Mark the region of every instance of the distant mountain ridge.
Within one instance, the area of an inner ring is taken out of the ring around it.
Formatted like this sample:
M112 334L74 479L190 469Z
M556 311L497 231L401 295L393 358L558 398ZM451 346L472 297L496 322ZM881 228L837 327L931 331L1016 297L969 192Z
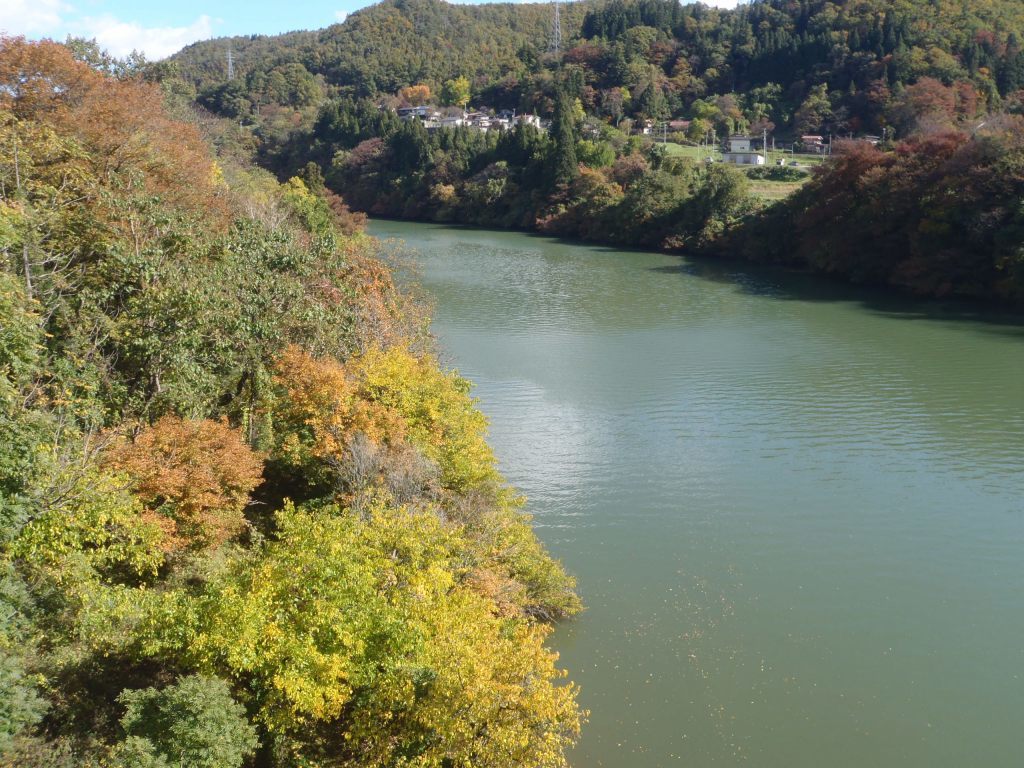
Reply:
M758 0L729 11L668 0L583 0L561 4L561 24L567 62L595 72L602 86L635 84L637 73L626 71L631 63L643 61L658 68L667 96L682 92L681 105L701 95L745 91L771 81L802 95L821 82L833 89L863 88L874 79L885 79L890 86L928 75L946 81L969 77L985 90L1004 95L1024 85L1024 61L1020 53L1024 36L1024 4L1016 0L839 0ZM226 82L227 48L232 47L237 81L295 62L330 86L361 96L389 93L418 82L439 83L462 74L472 80L477 91L497 82L538 72L552 35L552 3L451 4L438 0L387 0L352 13L344 22L316 31L291 32L280 35L224 38L192 44L171 58L180 73L199 93ZM586 50L587 42L601 41L624 49L624 61L594 61L595 52Z
M173 57L184 75L200 89L226 79L226 48L231 45L239 77L290 62L301 62L312 74L321 75L331 84L355 87L364 93L391 92L402 86L428 79L443 80L471 70L475 76L497 76L522 65L516 54L524 49L535 52L546 50L552 31L552 4L544 3L449 4L440 0L386 0L350 14L343 24L334 24L320 30L291 32L282 35L223 38L191 44ZM560 20L566 40L578 36L589 3L562 3Z

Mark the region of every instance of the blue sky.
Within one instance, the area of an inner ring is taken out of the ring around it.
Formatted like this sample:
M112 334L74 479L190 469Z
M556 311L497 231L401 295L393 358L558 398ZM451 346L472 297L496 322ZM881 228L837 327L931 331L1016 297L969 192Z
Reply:
M212 37L258 33L272 34L299 29L317 29L344 19L347 13L370 4L367 0L310 0L290 3L279 0L233 0L214 2L207 0L173 0L154 3L125 0L0 0L0 32L36 39L46 37L62 40L69 34L95 39L112 54L123 57L134 49L142 50L150 59L164 58L192 42ZM704 0L707 4L734 7L737 0Z

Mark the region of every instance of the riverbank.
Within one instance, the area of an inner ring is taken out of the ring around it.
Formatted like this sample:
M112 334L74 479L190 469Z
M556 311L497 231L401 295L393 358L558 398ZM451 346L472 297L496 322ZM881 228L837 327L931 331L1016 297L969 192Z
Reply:
M418 255L418 281L434 305L433 327L444 360L472 381L503 473L526 495L539 537L579 580L587 612L557 629L552 641L591 716L570 762L579 768L661 768L671 764L820 766L882 764L896 760L911 768L953 768L970 763L1012 768L1018 752L1014 714L1024 708L1024 694L1012 674L1021 659L1013 640L1024 632L1024 587L1017 561L1024 538L1017 511L1024 489L1018 468L1024 460L1024 356L1020 322L949 302L915 300L779 269L565 241L537 234L371 220L370 234L405 241Z
M599 156L575 155L574 144L520 127L491 140L477 133L427 132L416 124L403 123L386 139L366 139L333 165L326 183L359 210L400 219L531 230L606 244L798 266L860 284L884 286L919 296L960 297L1018 305L1024 304L1024 218L1019 207L1024 191L1024 118L1007 117L970 133L959 129L912 137L886 150L865 142L836 142L834 156L791 194L769 206L751 194L752 179L735 167L667 155L659 146L622 148Z

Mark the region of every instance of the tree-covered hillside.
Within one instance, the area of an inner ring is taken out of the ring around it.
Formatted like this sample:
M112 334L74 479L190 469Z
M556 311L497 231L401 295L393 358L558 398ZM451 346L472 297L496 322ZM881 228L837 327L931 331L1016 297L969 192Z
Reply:
M370 96L395 92L400 87L424 81L437 83L464 74L483 85L508 73L520 71L546 49L551 36L552 13L550 4L450 4L436 0L392 0L355 12L344 22L316 32L298 32L272 37L218 39L189 46L173 58L183 76L194 84L200 94L225 85L227 46L231 46L239 82L227 91L257 101L261 77L290 64L300 64L305 71L322 79L325 84L356 95ZM581 4L566 4L563 9L563 27L571 37L580 28L585 10Z
M283 183L236 160L246 136L235 125L167 112L163 93L119 66L119 78L98 71L61 45L0 38L0 576L0 766L26 768L212 768L561 766L581 724L575 694L544 644L551 621L580 609L572 580L542 548L521 511L522 501L500 476L467 382L435 361L421 308L395 286L356 216L322 186L295 178ZM74 51L96 63L87 45Z
M878 132L891 124L885 110L903 87L925 76L970 87L970 98L992 106L1024 87L1024 7L1015 0L921 0L828 2L824 0L758 0L730 11L666 0L586 0L562 5L563 57L558 62L570 73L588 113L655 118L686 115L719 126L719 133L770 123L780 131ZM305 106L335 95L368 96L394 95L403 86L425 83L437 94L446 80L462 76L470 80L474 102L489 106L551 111L551 57L546 55L551 37L551 4L452 5L439 0L389 0L353 14L343 23L323 30L270 37L224 39L195 44L174 57L173 65L205 104L220 112L246 115L266 103ZM227 82L226 59L229 43L237 60L235 81Z

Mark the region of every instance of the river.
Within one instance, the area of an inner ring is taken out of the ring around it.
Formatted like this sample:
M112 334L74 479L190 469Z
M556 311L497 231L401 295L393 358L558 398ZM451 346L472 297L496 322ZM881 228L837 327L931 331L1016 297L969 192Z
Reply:
M377 237L402 239L418 259L421 285L435 303L433 325L445 362L473 381L503 473L526 494L539 536L578 578L587 611L560 627L552 641L591 715L571 760L575 768L745 765L796 768L888 766L921 767L1024 766L1024 325L956 308L905 300L781 271L686 261L676 256L613 250L524 234L378 221L369 228Z

